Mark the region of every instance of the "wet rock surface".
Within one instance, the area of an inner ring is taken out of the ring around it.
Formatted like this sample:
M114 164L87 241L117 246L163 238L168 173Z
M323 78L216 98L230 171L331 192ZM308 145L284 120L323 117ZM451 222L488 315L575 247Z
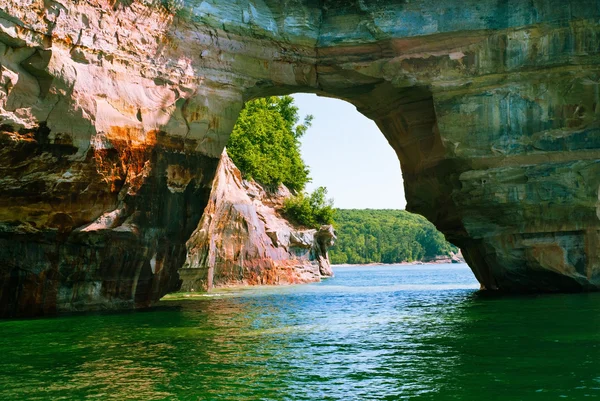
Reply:
M186 243L199 224L219 158L244 101L259 96L309 92L345 99L377 124L401 160L408 210L425 215L460 248L479 281L486 289L509 291L576 291L600 289L600 144L599 140L600 8L596 1L442 1L250 1L228 2L189 0L174 2L93 0L82 2L0 0L0 316L30 316L58 311L146 306L181 285L177 272L186 261Z

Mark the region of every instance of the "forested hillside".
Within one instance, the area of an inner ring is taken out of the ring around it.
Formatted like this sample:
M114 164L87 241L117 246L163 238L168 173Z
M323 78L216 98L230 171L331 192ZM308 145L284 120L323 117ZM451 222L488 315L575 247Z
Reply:
M362 210L352 209L348 210L338 209L335 218L335 224L338 237L337 243L330 251L331 262L335 264L392 263L432 259L440 255L449 255L452 251L457 253L458 249L446 241L444 236L428 221L424 217L401 210L374 210L370 209Z
M262 98L247 102L239 117L227 147L230 157L245 177L266 186L275 187L282 183L297 193L286 201L280 212L296 226L318 229L321 225L334 223L338 234L337 246L330 250L330 260L336 264L388 263L433 259L437 256L449 254L457 249L445 241L444 236L423 217L399 210L335 210L332 201L327 198L327 189L321 186L312 193L304 192L305 184L310 181L309 171L300 154L300 139L311 125L312 116L307 116L302 120L292 98L288 96Z

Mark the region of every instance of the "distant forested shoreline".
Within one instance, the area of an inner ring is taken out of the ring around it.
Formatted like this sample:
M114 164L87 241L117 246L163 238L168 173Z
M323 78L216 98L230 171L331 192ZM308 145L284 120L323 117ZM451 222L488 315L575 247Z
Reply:
M327 189L321 186L311 193L305 192L306 184L311 181L310 171L301 156L300 139L311 125L312 116L307 116L302 120L291 96L259 98L245 103L227 145L228 154L246 179L254 179L262 185L277 187L282 183L292 190L293 196L286 200L281 213L296 226L315 229L325 224L333 224L338 234L337 244L330 250L330 261L335 264L395 263L433 260L441 256L449 256L458 249L446 241L443 235L425 218L402 210L352 209L334 209L333 201L327 198Z
M338 238L336 244L329 251L330 260L332 264L358 264L381 263L395 263L433 260L437 257L448 256L459 251L456 247L445 240L444 236L427 220L423 217L403 210L377 209L336 209L335 224Z

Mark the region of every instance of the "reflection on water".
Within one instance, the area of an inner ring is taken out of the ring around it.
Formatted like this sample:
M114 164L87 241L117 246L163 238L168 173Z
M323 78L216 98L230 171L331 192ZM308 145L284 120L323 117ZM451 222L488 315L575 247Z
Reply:
M314 285L229 290L189 300L164 301L155 310L134 313L74 316L49 319L0 322L0 399L5 400L267 400L477 400L481 399L508 400L588 399L600 396L599 350L600 294L488 298L476 293L477 285L466 266L444 265L440 266L337 268L336 278Z

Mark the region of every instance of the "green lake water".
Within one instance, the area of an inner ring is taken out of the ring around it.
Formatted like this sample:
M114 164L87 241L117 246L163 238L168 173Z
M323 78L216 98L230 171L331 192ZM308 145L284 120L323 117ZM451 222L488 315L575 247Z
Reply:
M66 316L46 319L0 321L0 400L420 400L583 400L600 397L600 294L522 296L495 298L478 294L475 279L465 265L347 267L334 269L337 277L314 285L228 290L193 299L163 301L154 309L141 312Z

